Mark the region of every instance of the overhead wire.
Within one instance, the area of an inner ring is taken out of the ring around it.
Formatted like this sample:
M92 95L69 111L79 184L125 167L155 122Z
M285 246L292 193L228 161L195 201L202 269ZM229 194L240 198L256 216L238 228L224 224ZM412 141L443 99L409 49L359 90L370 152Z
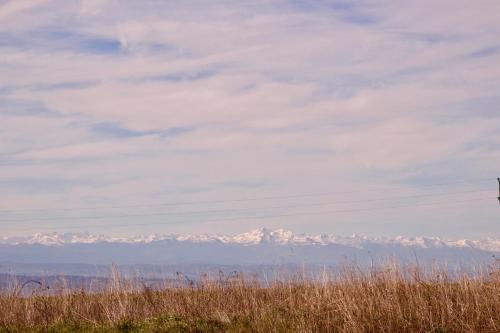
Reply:
M20 213L43 212L59 212L70 211L89 210L110 209L158 207L178 206L189 205L226 203L245 202L264 200L285 199L310 197L329 196L344 194L349 194L378 191L385 192L410 188L415 190L415 186L403 185L402 186L373 188L349 191L343 191L320 193L296 194L292 195L270 196L247 198L233 199L217 200L195 201L173 202L168 203L150 204L117 205L105 206L76 207L47 209L43 208L39 209L34 209L14 210L8 209L0 210L0 213ZM487 181L491 181L491 178L482 178L478 179L449 182L445 182L426 185L422 187L434 187L438 186L471 183L477 183Z
M451 206L481 200L482 202L486 198L475 198L473 199L463 200L452 202L438 202L408 205L393 206L372 208L367 209L333 210L319 212L297 213L290 213L269 215L251 216L246 216L222 218L217 218L194 221L179 220L175 221L161 222L138 222L107 225L110 228L121 227L140 226L163 225L191 222L192 223L199 223L201 222L206 223L223 221L227 222L245 220L252 220L269 219L285 217L311 216L316 215L328 215L334 213L366 212L378 210L387 210L412 207L417 206L429 206L440 205ZM64 226L65 229L78 229L92 227L97 227L102 225L96 225L83 224L79 225Z
M297 213L276 214L255 216L245 216L222 218L207 219L195 222L213 222L222 221L245 220L263 219L270 218L284 217L303 216L320 215L336 213L365 212L381 210L385 210L414 207L441 205L453 205L482 200L486 199L482 197L480 198L475 198L451 202L442 202L442 201L427 203L420 203L408 205L402 205L370 208L350 209L331 210L319 212ZM137 222L118 225L115 224L111 225L107 225L107 227L124 226L159 225L186 222L186 220L179 221L159 222L149 222L139 223ZM163 213L156 213L154 214L141 214L114 216L112 218L143 217L162 216L167 215ZM87 224L76 226L75 225L69 226L65 226L65 228L76 228L89 227L92 225ZM98 220L104 218L104 217L88 217L84 220ZM105 217L106 218L111 218L111 217Z
M399 200L421 198L440 196L445 195L450 196L460 194L488 192L490 190L471 190L469 191L462 191L433 194L424 194L408 196L403 196L384 198L367 199L363 200L339 201L334 201L303 204L293 204L274 206L260 207L229 209L204 210L176 212L161 212L157 213L135 214L108 215L100 216L70 216L54 217L24 218L0 219L0 222L31 222L40 221L63 220L79 220L96 219L119 218L134 217L157 216L182 215L201 214L245 212L252 211L259 211L288 208L294 208L311 207L332 205L343 204L358 203L373 202L391 200Z

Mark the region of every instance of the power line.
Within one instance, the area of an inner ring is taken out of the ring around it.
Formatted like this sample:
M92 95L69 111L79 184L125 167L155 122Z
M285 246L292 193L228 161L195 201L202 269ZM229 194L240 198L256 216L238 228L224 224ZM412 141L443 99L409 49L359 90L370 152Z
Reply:
M408 196L403 196L388 198L383 198L362 200L342 201L325 202L305 204L284 205L264 207L258 207L239 209L200 210L196 211L159 213L135 214L110 215L104 216L93 216L61 217L52 217L30 218L26 219L22 218L4 220L0 220L0 222L21 222L40 221L63 220L75 220L96 219L125 217L134 217L155 216L159 215L163 216L176 215L182 215L199 214L243 212L265 210L289 208L311 207L318 206L323 206L339 204L372 202L388 200L394 200L409 199L447 195L447 196L460 194L473 193L480 193L490 191L488 190L473 190L469 191L464 191L433 194L427 194Z
M324 212L302 213L281 214L275 215L253 216L246 216L226 218L219 218L211 220L205 220L205 222L226 221L246 219L259 219L266 218L285 217L300 216L319 215L335 213L365 212L370 211L383 210L413 207L425 206L459 204L486 199L481 197L482 198L477 198L451 202L444 202L440 201L428 203L420 203L409 205L403 205L369 208L353 209L333 210ZM73 218L72 220L87 220L109 218L145 217L158 216L166 216L171 215L168 213L152 213L148 214L141 214L119 215L95 217L81 217ZM145 225L166 224L163 222L158 223L131 223L125 225ZM49 220L71 220L66 218L58 218L56 219L46 219ZM26 222L31 220L17 220L21 222ZM81 225L87 227L90 225ZM5 222L13 222L11 221L2 221ZM177 223L182 221L180 221L171 223Z
M16 210L0 210L0 213L18 213L41 212L58 212L69 211L88 210L111 209L129 208L152 207L161 207L176 206L204 204L228 203L280 199L284 199L310 197L329 196L343 194L348 194L379 191L384 192L404 189L409 188L415 188L415 186L396 186L398 187L382 188L372 188L360 190L319 193L299 194L293 195L273 196L220 200L198 201L172 202L170 203L150 204L118 205L112 206L77 207L53 209L38 209ZM425 187L432 187L468 183L476 183L488 181L492 180L489 178L481 178L483 179L466 180L425 185ZM366 199L361 202L367 201Z
M294 213L270 215L254 216L246 216L227 218L210 219L201 221L195 221L191 223L210 222L216 222L223 221L225 222L245 220L253 220L268 219L286 217L308 216L317 215L326 215L334 213L338 213L361 212L377 210L386 210L419 206L448 205L452 206L457 204L461 204L474 201L484 200L484 198L476 198L467 200L457 201L450 203L439 202L416 205L412 205L385 207L381 207L373 209L340 210L308 213ZM140 226L161 225L180 223L185 223L186 221L177 220L177 221L164 222L132 223L127 223L108 225L109 228L120 227ZM66 229L78 229L98 226L94 225L83 224L63 227Z

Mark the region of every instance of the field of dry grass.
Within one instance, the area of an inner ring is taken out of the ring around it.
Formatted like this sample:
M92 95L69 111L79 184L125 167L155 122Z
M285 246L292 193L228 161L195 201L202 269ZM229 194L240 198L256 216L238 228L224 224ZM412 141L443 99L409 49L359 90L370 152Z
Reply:
M480 276L470 277L465 275L451 279L439 272L424 274L417 270L389 268L364 272L354 269L345 270L336 278L301 279L285 282L273 282L265 286L239 277L224 280L202 279L195 285L190 284L153 290L144 286L140 288L134 287L118 278L113 279L105 290L99 292L73 291L61 289L54 294L39 290L29 295L22 295L18 287L4 292L0 297L0 332L207 332L451 332L500 332L500 277L497 270L492 270Z

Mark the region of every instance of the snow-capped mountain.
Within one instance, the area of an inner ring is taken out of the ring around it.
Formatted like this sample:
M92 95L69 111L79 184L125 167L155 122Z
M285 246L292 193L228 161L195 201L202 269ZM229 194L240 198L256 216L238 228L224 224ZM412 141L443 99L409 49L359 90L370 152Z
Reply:
M335 266L350 262L363 266L390 261L396 261L403 264L433 265L437 264L460 268L466 267L471 268L486 266L497 262L500 257L500 239L468 240L447 240L425 237L410 237L378 238L354 235L350 236L296 234L282 229L272 230L264 228L236 235L153 235L134 237L110 237L86 233L48 234L37 234L27 237L8 237L0 239L0 271L10 270L14 265L41 265L46 268L52 265L108 265L112 263L120 265L195 265L199 267L205 265L249 267L292 265Z
M329 234L316 235L298 234L282 229L273 230L265 228L262 228L235 235L217 235L203 234L199 235L183 234L169 234L165 235L153 234L145 236L125 237L112 237L87 233L37 233L30 236L8 237L0 238L0 244L9 245L35 244L49 246L60 246L74 244L116 243L139 244L145 244L167 240L191 243L216 243L244 245L248 246L261 244L278 245L309 246L313 245L317 246L337 244L362 249L367 245L398 246L429 248L472 248L496 252L500 252L500 238L489 238L478 240L449 240L436 237L412 237L398 236L393 238L385 237L370 237L357 235L347 236L340 236Z

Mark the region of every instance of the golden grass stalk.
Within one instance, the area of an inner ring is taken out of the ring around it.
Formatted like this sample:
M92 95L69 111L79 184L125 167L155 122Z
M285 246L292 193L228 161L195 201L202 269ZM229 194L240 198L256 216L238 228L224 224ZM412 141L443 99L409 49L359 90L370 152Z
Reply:
M365 271L350 267L335 275L323 273L316 279L300 276L293 280L268 282L265 286L255 280L249 280L239 274L227 279L203 277L194 284L168 285L155 289L118 277L116 273L106 289L99 292L90 292L83 290L61 290L54 294L41 289L29 296L21 295L18 289L7 292L0 296L0 332L60 332L87 331L116 332L216 332L220 331L237 332L500 332L500 275L498 269L491 269L487 272L470 276L465 273L451 278L443 271L435 270L428 272L413 268L405 270L394 265Z

